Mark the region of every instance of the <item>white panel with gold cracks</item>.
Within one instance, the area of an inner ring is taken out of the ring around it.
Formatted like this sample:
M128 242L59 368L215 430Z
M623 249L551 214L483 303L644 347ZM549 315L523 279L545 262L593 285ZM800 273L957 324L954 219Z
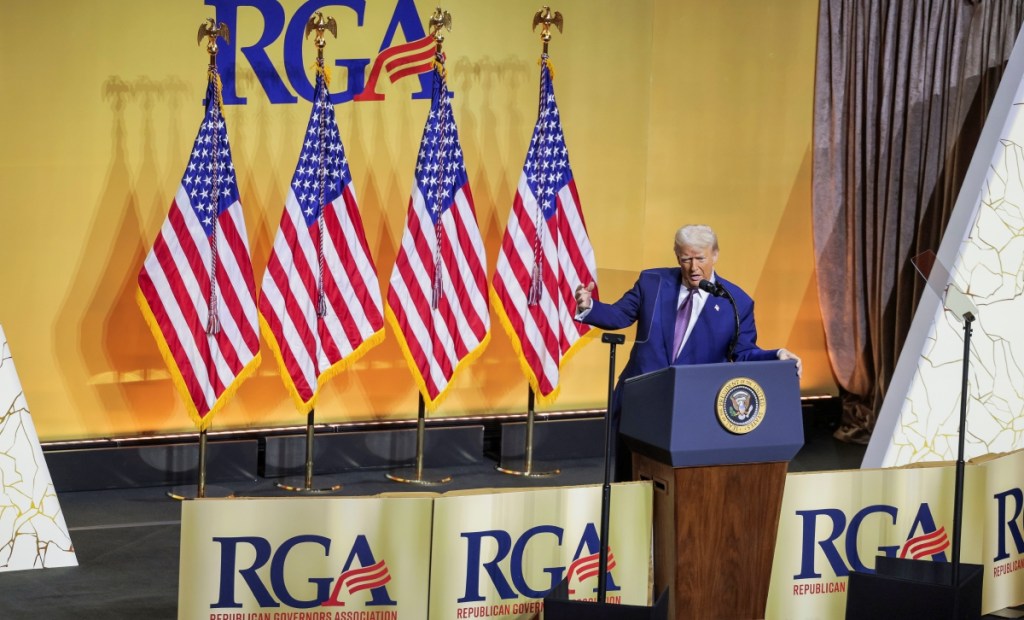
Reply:
M71 541L32 421L4 332L0 326L0 572L25 569L76 566L77 562Z
M968 294L980 311L972 333L965 444L966 459L1024 448L1024 104L1024 80L1021 80L1001 132L1000 138L990 156L987 174L974 203L974 217L949 265L953 284ZM964 333L962 325L949 313L938 306L914 374L881 466L896 466L919 462L957 459L958 433ZM894 382L887 397L899 398L900 389ZM979 150L974 157L990 155ZM956 230L947 230L947 235L958 234Z

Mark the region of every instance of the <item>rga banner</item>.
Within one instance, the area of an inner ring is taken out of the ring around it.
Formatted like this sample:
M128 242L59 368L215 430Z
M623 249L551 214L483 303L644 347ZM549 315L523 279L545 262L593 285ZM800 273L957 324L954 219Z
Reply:
M183 620L422 620L427 618L426 602L428 590L432 499L426 498L280 498L272 499L208 499L184 502L182 513L178 617Z
M875 557L882 555L948 562L953 531L953 489L955 467L946 465L903 469L877 469L787 475L768 599L767 617L793 620L843 617L846 607L846 588L850 571L874 572ZM968 467L965 474L964 520L961 557L964 562L979 563L981 559L980 498L983 472L978 467Z
M851 571L873 573L878 555L939 562L951 562L953 527L955 465L935 464L917 467L796 474L787 477L766 617L794 620L842 617L845 611L848 577ZM960 561L984 566L982 613L988 613L1024 602L1024 517L1024 451L967 464L965 471L964 506Z
M985 470L985 485L983 495L985 517L984 526L984 542L983 613L1021 604L1024 600L1024 527L1024 450L1013 453L986 461L977 467Z
M598 485L482 494L446 495L435 500L430 593L430 617L440 619L480 618L499 619L534 619L542 610L542 598L565 577L569 579L570 598L595 600L598 587L599 532L602 488ZM653 495L650 482L613 484L611 497L607 601L642 606L648 603Z

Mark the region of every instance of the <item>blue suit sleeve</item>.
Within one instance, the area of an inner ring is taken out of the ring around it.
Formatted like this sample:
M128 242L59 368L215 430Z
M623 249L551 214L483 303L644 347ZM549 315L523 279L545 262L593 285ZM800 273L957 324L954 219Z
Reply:
M606 330L615 330L622 329L631 325L638 319L643 296L640 287L639 279L631 290L627 291L618 301L611 304L604 303L593 299L590 311L580 322Z
M757 335L754 317L754 301L747 298L744 303L737 300L740 319L740 333L734 351L737 361L761 361L777 359L777 350L763 350L756 345Z

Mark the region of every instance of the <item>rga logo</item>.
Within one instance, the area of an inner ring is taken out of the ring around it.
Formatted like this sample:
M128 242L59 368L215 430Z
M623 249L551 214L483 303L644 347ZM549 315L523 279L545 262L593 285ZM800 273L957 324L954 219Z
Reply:
M996 555L992 558L993 563L997 563L992 570L994 578L1009 574L1024 569L1024 559L1017 557L1011 560L1011 556L1020 556L1024 551L1024 536L1021 529L1024 506L1024 491L1019 488L1013 488L1003 492L994 494L993 497L997 504L997 517L998 521L996 525L998 533Z
M493 588L503 601L523 597L535 599L543 598L568 574L570 578L570 590L583 587L582 583L593 578L592 593L598 592L597 570L600 541L595 524L588 523L575 543L575 550L568 566L560 565L541 568L544 575L535 574L527 575L525 558L532 549L537 553L546 553L553 547L562 547L565 534L564 528L554 525L539 525L529 529L514 539L510 532L503 530L487 530L461 533L467 543L465 593L456 601L461 604L485 601ZM614 557L609 553L609 570L606 583L608 593L622 589L615 583L611 570L614 566Z
M871 531L877 531L880 526L896 526L899 508L891 505L878 504L864 507L848 519L846 513L836 508L828 508L795 511L802 520L801 553L800 572L793 576L795 580L822 578L821 566L817 563L818 549L826 560L828 569L835 577L847 577L851 570L864 573L875 573L874 569L867 566L861 558L858 545L860 532L866 523ZM914 559L930 558L934 561L947 562L945 551L951 544L944 528L938 528L928 504L921 503L911 525L907 531L893 531L893 536L899 536L900 544L876 547L879 554L891 557L908 557Z
M289 585L285 574L290 554L301 548L303 554L329 555L332 542L328 537L310 534L295 536L286 540L275 549L267 539L255 536L245 537L215 537L211 539L220 545L220 578L217 602L209 606L213 609L243 608L240 597L251 597L261 608L274 608L284 605L291 608L304 609L316 607L341 607L346 605L346 600L367 607L396 606L397 602L390 597L387 586L391 579L385 560L376 558L365 535L357 535L337 576L310 576L302 586ZM241 577L245 585L242 592L236 592L236 574ZM293 558L292 570L302 566L302 559ZM241 567L239 557L248 558ZM269 575L269 584L260 574ZM303 593L295 590L302 589L307 598L301 598Z
M237 80L239 55L251 66L257 80L271 103L280 104L297 103L297 95L310 102L314 94L314 84L303 61L304 28L313 13L333 7L354 13L358 27L363 27L366 0L308 0L289 17L278 0L205 0L206 4L215 8L217 22L226 24L232 34L230 42L219 41L218 65L222 80L223 103L229 105L245 104L247 99L238 95ZM414 41L426 36L421 17L413 0L395 0L396 4L389 23L365 26L383 28L379 51L407 41ZM335 58L333 64L346 70L347 82L345 90L331 95L332 104L349 102L364 89L369 58ZM239 47L239 40L251 41L255 37L251 32L238 33L238 16L241 9L258 11L264 27L254 44ZM283 77L265 49L283 36ZM429 99L431 95L431 73L417 74L422 89L412 95L412 99ZM404 39L395 40L400 27ZM375 97L368 100L378 100L384 97Z

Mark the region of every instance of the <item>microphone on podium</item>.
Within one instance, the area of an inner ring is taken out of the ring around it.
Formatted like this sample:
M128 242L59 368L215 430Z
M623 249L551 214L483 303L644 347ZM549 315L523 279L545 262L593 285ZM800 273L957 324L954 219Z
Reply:
M706 279L701 279L698 285L700 289L716 297L723 297L721 296L729 297L728 293L720 284L714 283Z

